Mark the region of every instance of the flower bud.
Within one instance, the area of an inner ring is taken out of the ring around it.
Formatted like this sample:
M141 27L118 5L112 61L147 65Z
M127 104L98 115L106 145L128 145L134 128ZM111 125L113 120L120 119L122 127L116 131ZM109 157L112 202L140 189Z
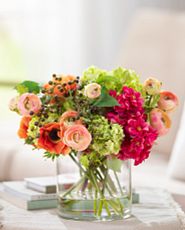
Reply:
M99 84L95 83L90 83L92 84L89 84L85 86L84 95L91 99L94 99L100 96L101 94L101 86Z
M18 112L18 107L17 109L18 104L19 96L15 96L17 97L13 97L10 101L9 104L9 108L11 111L15 111Z
M155 78L151 77L147 79L144 83L144 88L146 92L150 95L155 95L160 93L161 85L162 85L160 81Z

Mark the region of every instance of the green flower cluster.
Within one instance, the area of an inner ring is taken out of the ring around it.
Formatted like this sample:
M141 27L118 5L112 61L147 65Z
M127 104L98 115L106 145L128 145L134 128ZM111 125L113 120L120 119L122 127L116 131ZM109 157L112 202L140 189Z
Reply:
M122 127L118 124L111 124L105 117L98 115L94 115L90 123L88 125L88 129L91 134L92 134L93 138L92 137L93 140L89 148L92 152L97 152L101 155L107 156L106 155L116 154L119 152L120 148L124 135Z
M44 125L55 121L56 120L58 120L59 116L56 114L52 113L48 113L48 117L43 119L40 116L34 115L29 123L29 126L27 132L29 138L33 139L33 143L36 144L37 144L37 140L39 136L39 133L40 127L34 124L39 123L40 125Z
M139 92L143 92L143 87L140 81L139 77L134 71L126 69L120 67L111 71L107 71L94 67L89 67L83 74L82 78L81 79L82 85L86 85L90 83L95 82L103 86L108 90L116 90L117 92L121 92L123 86L131 87L132 88Z

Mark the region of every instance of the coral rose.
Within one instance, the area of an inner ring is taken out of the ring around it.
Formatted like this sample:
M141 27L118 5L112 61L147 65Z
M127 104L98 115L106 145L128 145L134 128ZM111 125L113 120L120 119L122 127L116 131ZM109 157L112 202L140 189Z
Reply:
M160 98L158 103L158 107L163 110L167 112L169 112L173 110L177 107L178 103L179 103L178 100L177 96L173 93L168 91L162 91L160 94Z
M88 147L91 142L92 138L90 133L89 132L86 128L85 126L76 124L78 125L69 126L65 132L64 133L64 137L63 139L64 143L73 149L77 151L84 151Z
M31 119L30 117L25 116L23 117L22 118L20 124L20 126L17 134L18 134L19 137L25 139L29 136L27 136L27 132L29 125L29 123Z
M157 132L159 136L166 135L169 130L171 126L171 121L167 113L157 108L153 109L150 113L150 120L151 126L155 129L156 129Z
M38 96L34 94L30 93L24 93L26 94L22 94L19 99L17 105L17 107L21 115L25 116L29 116L30 114L30 112L37 113L40 111L41 107L41 102Z
M55 122L53 123L51 123L47 124L40 128L40 136L38 140L38 146L36 147L44 149L49 152L52 153L59 154L63 154L65 155L70 153L70 148L63 142L61 138L58 134L60 130L60 124Z

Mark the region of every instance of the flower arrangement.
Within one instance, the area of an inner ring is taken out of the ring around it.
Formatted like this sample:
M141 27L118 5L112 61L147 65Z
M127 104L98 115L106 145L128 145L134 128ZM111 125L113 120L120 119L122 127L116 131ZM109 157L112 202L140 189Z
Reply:
M118 171L120 161L124 161L128 159L133 159L136 166L148 158L152 147L158 137L167 134L171 126L170 114L178 104L178 100L176 95L168 91L161 91L161 82L154 78L149 78L142 84L137 74L133 71L121 68L110 71L102 70L94 67L90 67L85 71L81 77L70 75L57 75L53 74L52 78L48 83L41 85L32 81L25 81L17 85L16 89L19 95L12 99L9 106L11 110L16 112L22 116L18 133L19 137L24 139L25 143L31 145L37 149L43 149L45 157L54 159L62 155L64 156L69 155L78 166L84 176L82 181L83 189L87 188L90 181L96 192L96 198L100 197L101 201L94 206L94 214L100 216L104 206L109 215L111 209L120 214L123 212L123 206L119 200L110 202L105 199L105 189L106 185L109 193L114 193L114 187L110 181L105 184L105 180L109 175L106 174L107 164L114 169ZM64 197L68 194L68 190L63 196Z

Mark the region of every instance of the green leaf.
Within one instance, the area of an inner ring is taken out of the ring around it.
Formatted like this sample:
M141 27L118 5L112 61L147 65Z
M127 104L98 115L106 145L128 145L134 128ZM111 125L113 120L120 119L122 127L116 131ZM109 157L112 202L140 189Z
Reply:
M86 168L90 167L89 166L89 160L87 155L81 155L80 160L81 164Z
M50 158L53 162L55 159L56 158L57 158L61 155L56 155L55 153L45 152L44 155L45 158Z
M33 143L33 138L29 136L25 139L25 144L27 144L32 145Z
M25 93L28 92L28 88L21 84L19 84L15 86L15 88L20 95Z
M102 86L102 91L100 96L98 100L96 100L93 104L93 106L102 107L108 107L119 106L119 104L115 98L109 95L109 94L105 88L103 87Z
M107 164L108 168L109 168L116 172L121 172L122 161L116 158L110 158L112 159L107 159Z
M31 81L25 81L17 85L16 86L15 88L19 94L22 94L27 92L30 93L38 94L39 93L41 88L37 82Z

